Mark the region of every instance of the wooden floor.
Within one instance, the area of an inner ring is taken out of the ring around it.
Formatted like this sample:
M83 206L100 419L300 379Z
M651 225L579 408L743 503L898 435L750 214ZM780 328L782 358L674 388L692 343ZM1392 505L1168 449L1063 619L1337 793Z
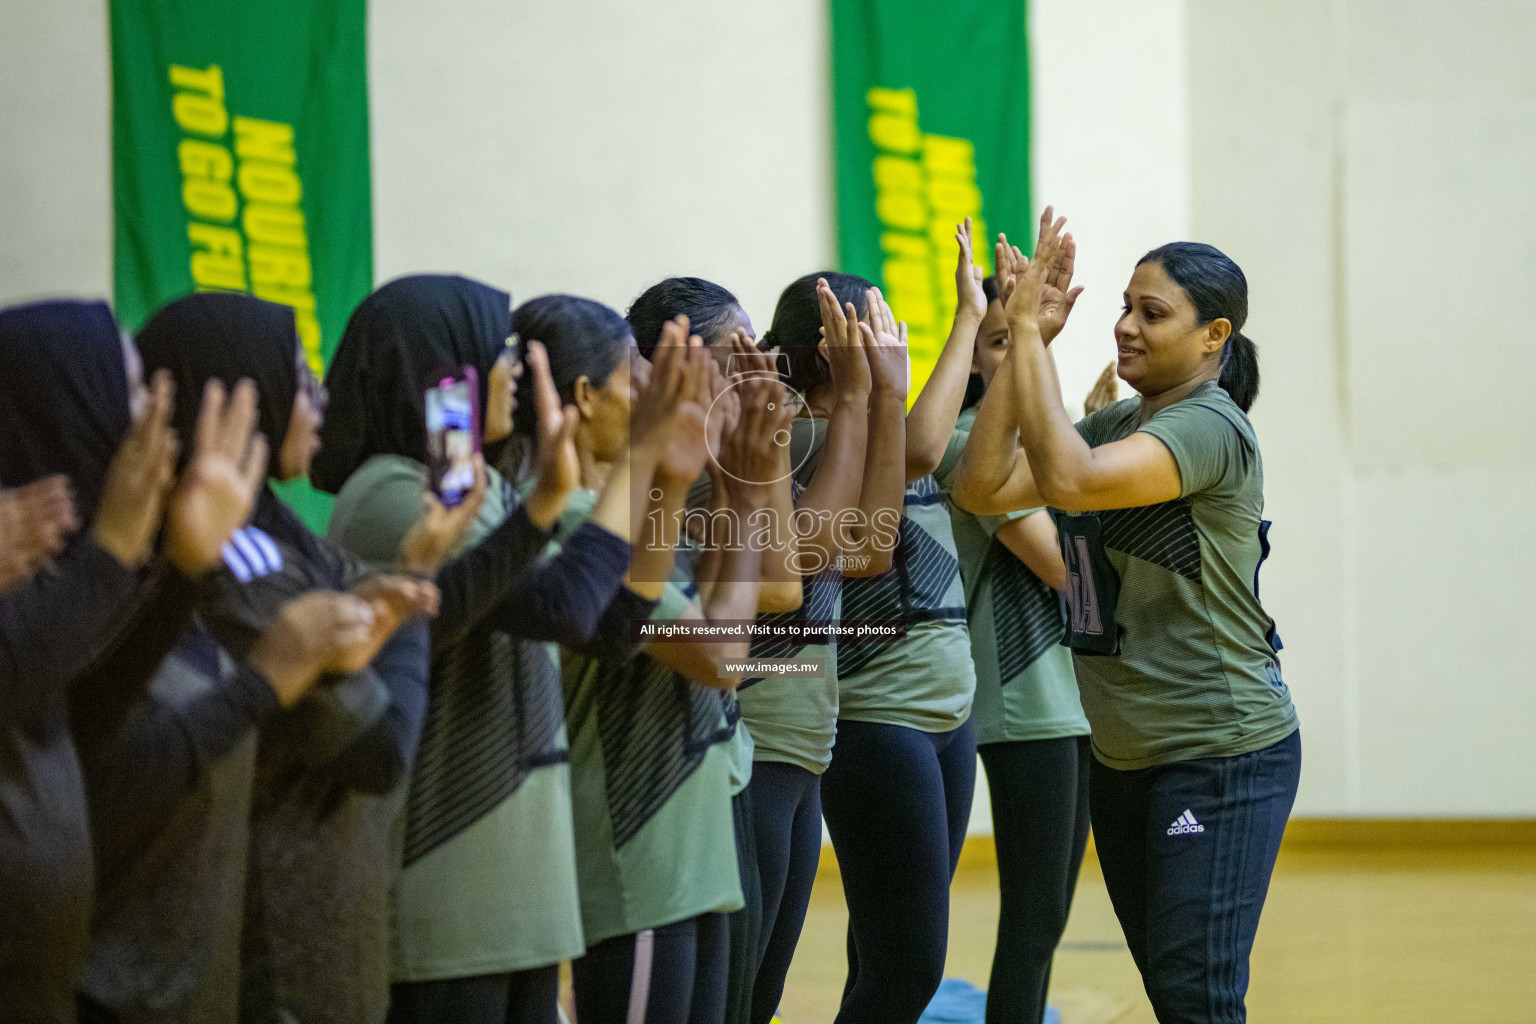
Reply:
M1254 950L1248 1008L1255 1024L1531 1024L1536 1021L1536 847L1328 846L1283 849ZM1051 1000L1063 1013L1064 1024L1156 1024L1111 909L1096 862L1090 858L1084 868L1068 929L1055 962ZM825 1024L834 1018L843 979L846 916L835 871L822 871L781 1008L784 1024ZM985 855L963 861L953 892L947 973L986 987L998 910L994 875Z

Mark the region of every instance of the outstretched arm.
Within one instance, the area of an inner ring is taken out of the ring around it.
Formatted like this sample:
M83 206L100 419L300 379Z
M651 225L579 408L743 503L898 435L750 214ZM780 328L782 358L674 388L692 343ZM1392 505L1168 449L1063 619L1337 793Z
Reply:
M824 554L827 559L834 561L841 550L836 523L839 516L858 507L867 454L870 398L872 382L860 332L839 329L848 319L840 310L829 320L837 304L821 294L822 282L818 282L818 298L821 302L824 336L820 350L827 362L831 378L832 406L828 416L820 462L802 493L794 514L801 547Z
M968 384L977 333L987 310L987 300L982 288L983 269L974 263L971 218L967 217L955 232L960 254L956 273L957 303L952 328L930 376L906 417L906 480L910 482L932 473L939 465L953 434Z
M855 323L852 304L839 311L829 289L823 292L823 322L829 313L842 320L841 329L861 335L873 385L869 400L867 445L858 508L859 513L851 527L838 530L838 540L846 557L844 575L854 577L879 575L892 567L902 513L906 480L905 404L908 384L907 324L897 322L877 287L867 290L865 321Z

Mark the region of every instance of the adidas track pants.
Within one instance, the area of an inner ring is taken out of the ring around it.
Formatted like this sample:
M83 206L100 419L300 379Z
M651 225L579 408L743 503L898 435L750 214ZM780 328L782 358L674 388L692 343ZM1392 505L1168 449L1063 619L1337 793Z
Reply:
M1249 975L1249 957L1284 828L1297 792L1301 757L1299 732L1271 746L1241 756L1191 760L1134 771L1119 771L1094 761L1090 785L1091 818L1097 853L1112 903L1160 1024L1239 1024L1246 1021L1245 997Z

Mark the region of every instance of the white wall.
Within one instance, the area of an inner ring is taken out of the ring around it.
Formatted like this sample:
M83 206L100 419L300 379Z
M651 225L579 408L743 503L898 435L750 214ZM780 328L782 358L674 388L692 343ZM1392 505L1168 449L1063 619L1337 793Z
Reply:
M105 4L95 0L50 0L46 3L8 2L0 16L0 304L64 293L110 299L112 286L112 223L110 161L110 71Z
M1052 345L1069 411L1079 411L1083 397L1116 351L1112 328L1120 313L1123 292L1137 259L1157 245L1189 236L1188 105L1183 0L1099 0L1090 4L1060 0L1036 0L1028 5L1032 91L1032 186L1036 210L1052 203L1058 215L1065 215L1079 249L1073 280L1085 288L1059 341Z
M1518 526L1531 524L1536 468L1520 401L1532 378L1522 328L1536 279L1536 65L1536 6L1514 0L1379 0L1104 0L1031 3L1035 198L1065 211L1080 242L1079 281L1088 288L1056 350L1070 406L1113 354L1110 331L1132 263L1150 246L1188 236L1220 245L1246 268L1252 287L1251 335L1260 342L1266 378L1257 411L1277 548L1263 590L1286 638L1285 669L1302 714L1307 757L1299 811L1316 814L1536 815L1536 773L1524 739L1536 723L1531 550ZM672 273L704 273L736 290L761 326L784 282L833 258L826 17L823 1L532 4L524 0L374 0L370 25L376 275L457 269L512 289L519 299L558 288L624 305L647 284ZM110 111L105 5L84 0L7 5L0 37L0 303L49 293L111 294ZM974 825L986 826L983 788Z
M420 269L456 269L511 287L519 298L556 290L589 294L623 310L644 287L672 274L704 274L733 288L763 329L784 283L833 260L827 15L820 0L752 4L678 0L644 6L581 0L558 5L477 0L446 5L404 0L375 0L371 26L377 267L380 278Z
M1450 4L1428 0L1345 0L1252 4L1189 0L1188 18L1193 233L1225 249L1247 270L1253 296L1248 332L1260 345L1265 388L1254 415L1264 449L1275 555L1265 570L1264 597L1286 640L1285 671L1301 711L1305 751L1300 813L1459 816L1536 814L1536 762L1526 752L1536 713L1535 558L1526 540L1536 500L1536 459L1523 402L1533 378L1522 325L1536 298L1536 72L1527 55L1536 40L1536 5L1513 0Z

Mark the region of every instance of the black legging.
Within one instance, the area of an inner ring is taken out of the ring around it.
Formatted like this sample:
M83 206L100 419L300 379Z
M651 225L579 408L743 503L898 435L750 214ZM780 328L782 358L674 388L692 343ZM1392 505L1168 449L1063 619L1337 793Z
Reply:
M823 808L840 867L849 914L848 949L849 973L836 1024L915 1024L941 982L946 955L950 883L963 844L974 790L976 747L969 723L948 733L932 734L911 728L839 719L832 762L822 781Z
M643 1009L643 1024L721 1024L724 1018L729 942L726 914L710 913L650 930L605 940L589 948L585 955L573 962L573 985L579 1024L631 1024L631 1000Z
M754 820L753 796L750 785L732 798L733 825L737 859L744 904L742 909L728 915L729 948L724 1024L749 1024L753 985L759 959L763 926L763 912Z
M388 1024L556 1024L559 981L558 964L524 971L396 984L392 986Z
M761 886L763 943L752 993L751 1024L768 1024L776 1013L807 911L821 852L822 823L819 775L788 763L756 761L749 786L755 825L757 862Z
M1065 928L1089 832L1089 774L1093 758L1088 736L983 744L978 748L988 779L997 857L1001 902L997 940L986 1002L986 1024L1039 1024L1044 1016L1053 955Z

